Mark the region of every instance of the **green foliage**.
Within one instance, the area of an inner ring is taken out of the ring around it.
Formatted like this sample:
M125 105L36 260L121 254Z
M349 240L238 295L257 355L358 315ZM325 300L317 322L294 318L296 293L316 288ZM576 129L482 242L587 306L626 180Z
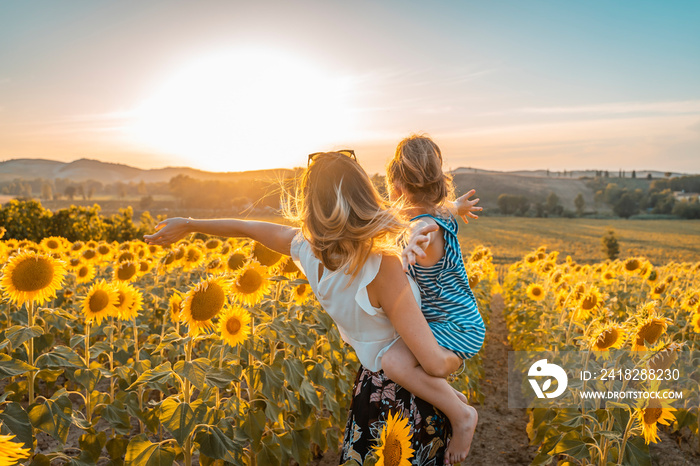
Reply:
M14 199L0 207L0 221L6 230L5 239L29 240L39 242L44 238L50 236L61 236L72 242L76 241L103 240L110 242L115 241L125 241L141 238L145 234L152 232L156 222L148 212L143 212L139 226L133 223L133 207L119 209L118 213L108 217L102 216L100 206L96 204L91 207L78 206L72 205L68 208L58 210L54 213L43 207L39 201L33 200L20 200Z
M696 198L691 201L684 201L676 202L671 213L685 219L700 219L700 201Z
M526 197L522 195L505 194L505 193L498 196L498 207L502 214L507 215L514 215L523 216L530 209L530 205Z
M639 208L638 203L633 195L629 193L624 192L614 205L613 210L615 214L623 218L628 218L635 214L639 212Z
M618 241L614 230L610 229L602 239L603 252L606 257L611 260L615 260L619 255L620 250Z

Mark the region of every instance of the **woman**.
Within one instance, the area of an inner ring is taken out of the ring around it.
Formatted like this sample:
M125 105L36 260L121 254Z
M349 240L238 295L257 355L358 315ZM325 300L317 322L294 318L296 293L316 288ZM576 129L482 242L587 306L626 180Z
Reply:
M443 353L419 308L417 287L404 274L396 246L396 237L405 228L398 214L386 206L351 151L311 154L297 194L287 199L285 211L288 217L301 222L301 229L270 223L232 219L198 220L177 218L165 220L157 226L157 232L144 238L151 244L170 244L193 232L232 237L249 237L282 254L291 255L306 275L311 287L322 306L334 319L344 340L353 346L362 365L356 381L345 434L341 463L354 458L361 464L373 445L390 412L408 418L411 429L415 464L442 465L450 431L449 423L442 413L387 379L381 370L381 356L400 338L410 349L425 370L425 384L431 384L433 376L445 377L457 369L461 361L456 355Z

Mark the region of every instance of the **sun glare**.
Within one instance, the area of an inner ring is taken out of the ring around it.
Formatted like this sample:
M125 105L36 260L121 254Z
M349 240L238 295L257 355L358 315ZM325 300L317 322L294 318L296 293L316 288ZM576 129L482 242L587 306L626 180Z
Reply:
M295 57L268 50L250 50L212 55L195 61L176 73L135 110L133 121L129 128L129 135L137 143L159 152L187 158L195 167L216 171L238 171L303 165L309 152L332 149L351 138L352 120L348 102L351 80L330 73Z

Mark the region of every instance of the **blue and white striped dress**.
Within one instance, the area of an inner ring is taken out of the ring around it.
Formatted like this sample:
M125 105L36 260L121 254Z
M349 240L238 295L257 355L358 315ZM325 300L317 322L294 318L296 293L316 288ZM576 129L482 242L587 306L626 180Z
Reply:
M481 349L485 336L485 327L469 282L457 236L458 224L452 215L447 218L437 217L427 214L414 217L412 221L423 217L430 217L444 230L445 254L434 266L424 267L417 264L409 268L409 275L419 285L421 300L421 309L439 345L452 351L463 359L471 358Z

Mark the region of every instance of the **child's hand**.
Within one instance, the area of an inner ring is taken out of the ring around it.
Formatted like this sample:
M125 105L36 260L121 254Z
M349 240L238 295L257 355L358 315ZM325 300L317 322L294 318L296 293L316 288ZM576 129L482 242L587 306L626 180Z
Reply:
M406 246L402 252L402 263L404 272L408 272L409 265L415 265L417 257L424 258L426 257L425 249L429 243L430 239L429 233L438 230L439 226L436 224L427 224L423 226L412 230Z
M454 205L456 209L458 215L463 219L465 223L470 223L468 218L477 219L479 217L471 212L478 211L482 211L484 208L476 206L480 199L469 200L469 198L475 194L475 190L473 189L468 192L462 196L455 200Z
M144 235L144 239L148 244L161 245L169 245L183 238L190 233L189 225L190 219L176 217L162 221L155 227L156 232L150 235Z

